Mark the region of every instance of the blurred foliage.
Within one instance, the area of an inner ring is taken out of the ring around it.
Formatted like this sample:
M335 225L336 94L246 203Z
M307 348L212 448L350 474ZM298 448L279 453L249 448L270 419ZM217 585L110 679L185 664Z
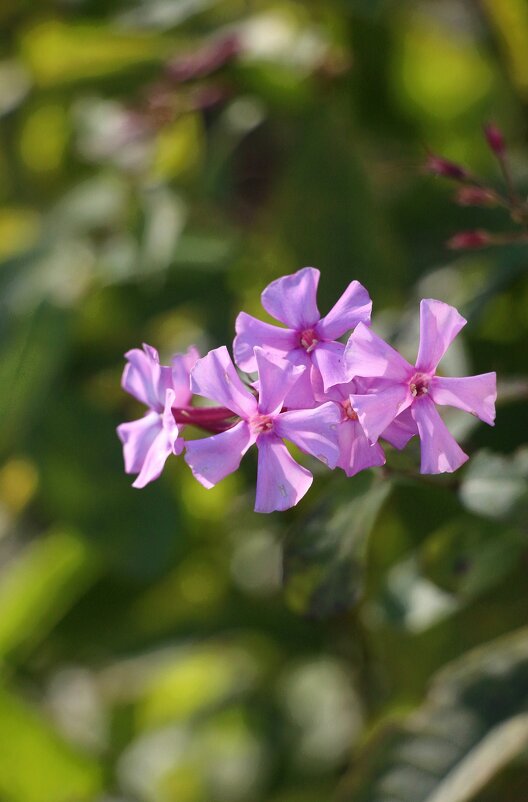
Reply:
M368 802L525 802L528 787L527 614L528 255L523 245L454 256L442 244L454 231L475 227L502 230L502 210L455 207L448 186L420 171L427 145L496 182L499 177L481 134L482 123L493 118L505 129L513 173L521 192L528 188L528 12L524 0L327 0L319 4L288 0L49 0L36 4L6 0L0 8L0 311L0 799L9 802ZM420 297L438 297L459 307L470 322L444 362L452 375L497 370L500 384L497 426L491 430L458 413L445 418L472 458L456 476L419 478L415 443L402 455L389 450L387 467L349 479L314 465L315 485L298 509L267 517L251 513L256 463L248 455L242 471L208 492L174 459L156 484L135 492L124 472L114 426L141 413L119 387L124 351L147 340L166 357L194 342L202 351L231 341L237 311L260 312L259 293L268 281L309 263L321 268L321 310L327 309L352 278L365 282L373 298L376 327L412 357L416 347L416 313Z

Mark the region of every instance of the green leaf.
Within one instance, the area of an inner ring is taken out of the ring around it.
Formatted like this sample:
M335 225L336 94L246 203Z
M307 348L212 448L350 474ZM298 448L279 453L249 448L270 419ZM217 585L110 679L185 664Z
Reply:
M523 448L511 456L504 456L485 450L479 452L469 464L464 476L460 491L461 500L470 511L494 519L506 518L521 507L526 511L528 499L528 448Z
M98 766L91 760L79 755L61 740L38 715L15 696L0 688L0 741L2 745L0 752L0 796L4 802L80 802L92 800L101 787L101 778Z
M357 601L363 589L363 575L367 540L382 506L390 491L391 483L369 473L364 473L351 479L333 476L331 487L322 501L308 516L299 520L291 531L285 545L284 558L284 576L288 600L293 607L317 618L321 618L341 612L353 606Z
M42 413L42 406L48 390L65 354L67 346L68 318L65 312L56 308L43 304L29 317L24 319L16 326L12 335L0 353L0 383L2 387L9 388L9 392L3 392L0 396L0 450L8 448L15 442L20 442L21 436L28 428L34 416Z
M0 579L0 657L43 639L54 624L70 607L72 603L84 591L94 574L94 558L85 541L69 531L57 531L28 545L8 567Z
M341 802L447 802L468 802L498 774L528 747L528 629L524 629L471 652L439 673L423 706L400 723L388 724L372 741L358 758L339 798Z

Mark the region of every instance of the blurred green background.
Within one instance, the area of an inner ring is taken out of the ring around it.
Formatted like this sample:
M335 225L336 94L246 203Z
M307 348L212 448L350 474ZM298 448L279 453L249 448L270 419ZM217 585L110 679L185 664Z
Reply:
M455 207L449 185L422 172L426 147L465 164L494 184L500 177L482 136L482 123L493 118L506 132L512 170L520 191L528 186L528 4L523 0L335 0L308 2L251 0L3 0L1 5L0 110L0 802L505 802L528 800L528 493L528 361L528 252L525 245L453 255L443 244L457 230L481 227L503 232L512 226L503 211ZM389 453L387 470L350 479L314 466L315 486L295 511L265 517L252 513L256 464L248 455L242 470L206 492L181 460L170 460L160 480L139 493L124 475L115 425L142 412L119 388L124 352L147 341L166 358L194 343L203 351L232 341L235 315L242 309L260 316L259 293L270 280L308 264L321 268L320 309L326 312L351 279L361 280L372 294L376 329L412 356L416 348L416 315L420 297L436 297L456 305L470 322L445 361L453 376L496 370L500 381L497 427L490 429L461 414L447 417L472 459L456 476L418 478L416 443L402 455Z

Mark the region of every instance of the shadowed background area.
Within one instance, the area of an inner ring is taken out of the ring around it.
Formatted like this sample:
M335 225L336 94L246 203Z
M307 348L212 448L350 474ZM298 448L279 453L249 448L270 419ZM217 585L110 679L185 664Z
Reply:
M481 131L491 118L505 131L511 169L521 196L528 186L528 7L523 0L333 0L315 3L261 0L47 0L37 3L3 0L0 17L0 802L522 802L528 797L528 603L527 450L528 254L526 243L455 253L444 242L461 229L509 232L514 226L504 209L456 206L452 186L422 170L428 148L476 172L492 186L500 186L500 173ZM307 265L321 269L320 310L325 313L353 278L365 284L373 298L375 328L410 357L415 356L419 298L436 297L458 307L469 322L443 364L448 375L497 371L500 385L497 424L493 430L462 414L445 417L471 459L455 476L419 478L417 444L388 456L388 468L349 479L307 459L315 484L300 506L284 514L256 515L253 510L256 461L249 453L239 471L208 492L195 481L182 459L170 459L160 480L139 492L125 475L115 426L143 412L119 387L125 352L148 341L165 359L195 343L202 353L232 340L239 310L264 318L259 294L269 281Z

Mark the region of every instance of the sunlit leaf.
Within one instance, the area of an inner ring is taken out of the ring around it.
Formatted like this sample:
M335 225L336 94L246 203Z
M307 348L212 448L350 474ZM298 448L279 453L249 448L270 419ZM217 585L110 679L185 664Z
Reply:
M43 719L15 696L4 689L0 689L0 741L2 745L0 752L0 795L7 802L51 802L91 802L101 786L101 772L93 760L79 755L57 737Z
M356 763L339 798L341 802L393 802L398 799L407 802L468 802L498 773L528 747L528 715L525 711L528 703L528 630L521 631L476 650L450 666L437 676L427 699L421 708L399 724L389 725L369 744Z

